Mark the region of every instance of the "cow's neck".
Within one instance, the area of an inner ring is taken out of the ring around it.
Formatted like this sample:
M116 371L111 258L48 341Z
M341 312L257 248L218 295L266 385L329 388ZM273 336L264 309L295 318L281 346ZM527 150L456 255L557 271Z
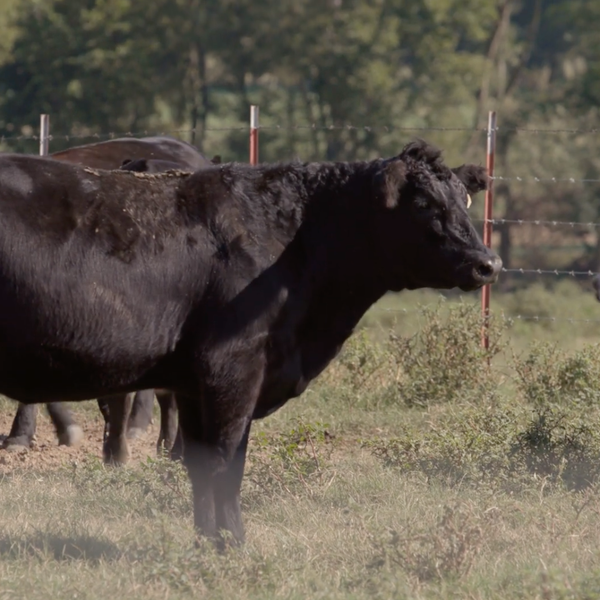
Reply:
M319 220L325 225L337 222L341 224L351 215L356 216L365 209L370 197L373 193L372 184L372 178L376 163L357 162L355 163L314 163L305 165L302 181L297 187L298 202L302 205L302 216L300 226L304 224L316 225Z
M365 203L375 201L369 169L373 169L372 164L360 163L352 165L319 165L319 171L312 173L302 188L308 190L304 205L304 217L293 240L288 244L289 257L294 275L293 296L290 300L302 307L302 311L291 311L297 319L294 327L304 339L307 376L312 378L331 360L368 309L387 292L387 287L379 275L373 245L367 235L369 210Z
M289 172L281 171L281 166L271 165L259 167L258 177L250 181L245 195L237 200L247 205L248 212L254 215L260 214L259 226L267 229L284 247L291 243L299 229L310 222L311 226L318 221L343 218L346 208L353 204L352 210L360 210L360 202L361 190L369 190L375 163L356 162L358 163L306 163ZM236 174L231 173L233 182Z

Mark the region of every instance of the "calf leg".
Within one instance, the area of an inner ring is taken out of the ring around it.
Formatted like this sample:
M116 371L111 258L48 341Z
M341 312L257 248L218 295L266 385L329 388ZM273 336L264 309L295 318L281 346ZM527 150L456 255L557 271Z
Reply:
M64 403L56 402L46 404L46 406L50 417L54 425L57 434L59 445L75 446L79 444L83 437L83 430L74 422L70 409Z
M161 417L160 418L160 431L157 446L157 454L167 453L170 454L174 446L178 431L177 422L177 406L175 397L175 393L165 390L157 390L156 395L160 408Z
M128 424L127 435L128 439L134 439L145 433L152 421L152 416L154 401L154 389L136 391L134 398Z
M38 408L36 404L25 404L19 403L15 417L13 421L9 435L3 442L3 448L9 451L16 452L23 451L30 447L35 433Z
M128 419L133 399L133 394L117 394L108 396L103 399L108 407L109 418L108 435L104 441L103 452L104 462L108 464L117 465L125 464L129 458L129 450L126 433Z

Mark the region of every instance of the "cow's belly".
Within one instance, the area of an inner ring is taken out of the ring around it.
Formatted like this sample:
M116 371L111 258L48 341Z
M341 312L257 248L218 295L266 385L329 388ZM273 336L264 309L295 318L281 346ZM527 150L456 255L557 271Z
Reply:
M41 348L37 351L31 348L20 349L0 347L0 393L23 402L38 402L62 400L84 400L119 391L133 391L141 388L139 384L152 365L148 362L129 360L123 354L117 362L106 356L104 360L63 350Z
M60 309L37 313L24 305L11 307L9 303L2 303L0 297L0 393L24 402L60 400L82 400L113 392L136 389L135 385L165 356L173 349L177 339L176 333L149 315L146 321L132 319L126 316L98 311L89 311L83 303L68 310Z

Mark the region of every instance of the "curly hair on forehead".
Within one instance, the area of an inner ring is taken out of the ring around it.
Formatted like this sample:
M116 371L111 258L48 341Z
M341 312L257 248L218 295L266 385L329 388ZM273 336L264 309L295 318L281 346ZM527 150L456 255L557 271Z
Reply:
M452 171L443 163L442 156L442 150L432 145L421 139L418 139L407 144L402 150L398 158L407 164L410 170L415 171L427 171L437 176L437 178L443 181L449 180L452 176Z

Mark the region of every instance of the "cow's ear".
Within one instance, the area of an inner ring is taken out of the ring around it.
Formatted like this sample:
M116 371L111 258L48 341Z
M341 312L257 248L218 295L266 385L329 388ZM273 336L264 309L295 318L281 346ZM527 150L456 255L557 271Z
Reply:
M464 185L468 193L474 195L479 192L488 188L489 182L489 178L485 167L469 164L451 169L453 172Z
M136 172L147 172L148 168L147 159L136 159L132 160L124 161L120 168L122 170L126 170Z
M381 199L384 207L391 209L397 206L400 196L401 188L406 184L406 164L397 158L391 160L382 166L381 170L377 174L375 178L375 184L377 191L377 197Z

